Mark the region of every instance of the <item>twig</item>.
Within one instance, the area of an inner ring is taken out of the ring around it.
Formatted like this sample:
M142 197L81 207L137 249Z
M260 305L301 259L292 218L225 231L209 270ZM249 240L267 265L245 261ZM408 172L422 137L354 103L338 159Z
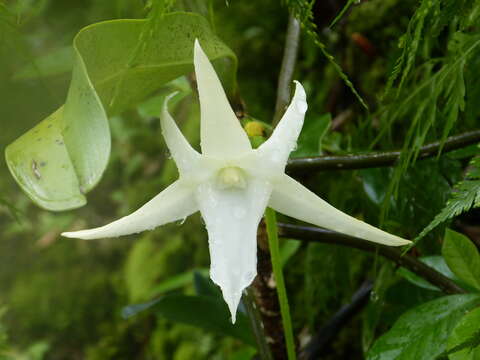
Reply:
M316 333L305 347L300 356L300 359L305 360L311 360L318 359L321 354L325 351L327 347L341 330L367 303L373 286L372 282L367 280L361 286L355 293L352 298L351 303L342 306L328 322Z
M272 264L266 230L263 220L259 227L257 237L257 272L258 274L253 283L253 292L262 320L265 337L268 345L275 360L285 360L287 355L285 339L282 324L282 320L280 312L280 307L275 283L273 280Z
M293 78L293 74L297 58L300 34L300 22L291 14L289 18L284 52L279 77L277 91L277 95L274 115L272 124L275 126L281 118L285 111L290 101L290 88Z
M357 238L317 227L278 223L279 232L280 236L310 242L318 242L346 246L370 252L374 252L378 251L378 254L413 272L437 287L447 294L459 294L467 292L447 277L409 255L402 255L402 251L397 248L377 244Z
M290 159L287 166L287 171L291 174L299 173L308 170L329 170L356 169L382 167L395 165L400 156L401 151L390 151L384 152L368 153L356 155L307 157ZM436 156L439 152L444 153L471 145L480 141L480 130L475 130L447 138L442 149L441 142L433 142L422 147L417 158L422 159Z
M264 360L273 360L273 358L265 335L262 321L261 316L255 302L253 291L252 287L248 287L250 288L245 289L242 299L242 301L245 306L255 339L256 341L259 359Z

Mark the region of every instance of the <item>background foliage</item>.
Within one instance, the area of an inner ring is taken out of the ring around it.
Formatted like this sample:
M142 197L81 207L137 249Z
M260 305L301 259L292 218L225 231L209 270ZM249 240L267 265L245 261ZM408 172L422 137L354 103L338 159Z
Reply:
M301 20L303 31L295 76L306 88L310 106L295 156L336 155L369 151L404 149L397 166L349 171L328 171L303 173L302 181L335 206L406 238L422 238L409 254L446 275L470 293L446 296L437 287L375 254L333 245L283 242L284 267L296 338L302 346L350 299L366 279L375 282L368 302L326 347L322 359L475 359L479 351L478 313L480 282L479 228L480 182L479 146L474 145L430 159L415 161L423 144L480 127L480 0L451 0L285 1L280 5L278 1L171 0L68 0L0 0L0 144L4 148L64 104L72 73L74 36L84 27L103 20L148 18L149 29L158 27L169 10L185 10L197 13L238 58L238 91L231 90L232 103L243 106L247 117L271 123L289 10ZM198 147L198 103L190 74L159 88L151 89L120 111L110 113L109 125L113 143L108 166L99 184L87 195L88 205L77 210L53 213L37 208L20 189L8 171L4 158L0 162L0 359L250 359L255 352L245 316L236 328L223 321L213 323L197 318L195 313L218 314L226 310L218 299L218 291L207 279L208 253L202 221L197 214L180 226L173 224L136 236L91 242L60 238L61 231L101 225L130 212L159 192L178 175L161 138L158 117L165 95L178 88L182 94L175 115L188 139Z

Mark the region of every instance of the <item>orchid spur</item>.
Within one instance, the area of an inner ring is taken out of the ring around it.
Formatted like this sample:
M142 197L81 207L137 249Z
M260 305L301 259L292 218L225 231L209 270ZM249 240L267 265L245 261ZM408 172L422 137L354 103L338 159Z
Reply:
M383 231L350 216L333 207L286 174L284 170L290 153L294 148L302 127L307 108L306 95L302 85L296 81L295 93L287 110L270 138L257 149L252 149L247 135L241 126L228 102L226 95L212 65L196 39L194 47L194 64L198 87L201 117L201 154L194 150L184 137L168 112L167 103L174 93L166 99L161 116L162 132L170 152L179 170L179 179L133 213L102 227L74 232L65 232L62 236L84 239L92 239L121 236L148 230L167 223L183 219L197 211L201 213L207 228L211 262L210 277L221 289L232 316L232 322L235 322L236 312L243 290L252 283L256 275L257 228L267 206L285 215L329 229L378 243L395 246L406 245L409 241Z

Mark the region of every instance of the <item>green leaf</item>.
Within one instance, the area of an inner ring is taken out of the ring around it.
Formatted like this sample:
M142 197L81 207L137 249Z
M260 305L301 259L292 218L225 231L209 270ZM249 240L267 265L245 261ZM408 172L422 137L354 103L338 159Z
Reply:
M480 308L476 308L463 317L454 329L448 340L447 351L450 360L476 360L480 358Z
M442 253L448 265L454 274L455 274L462 280L469 285L477 289L480 289L480 255L475 245L465 236L452 230L447 229L445 238L442 249Z
M292 152L291 157L317 156L322 153L321 144L323 138L328 131L331 125L331 117L330 113L322 115L319 117L306 122L298 140L298 146L296 150Z
M151 293L151 297L154 297L166 292L172 291L173 290L177 290L189 284L193 283L194 277L197 273L207 276L208 274L208 269L202 268L203 269L198 269L185 272L168 278L157 285L152 289Z
M194 286L196 294L200 296L212 297L218 299L223 299L221 291L219 287L209 278L208 273L195 272L193 278L194 282ZM241 302L240 305L241 307Z
M222 335L227 335L241 340L245 343L251 345L256 345L250 328L248 320L245 314L238 312L235 325L231 323L228 309L225 303L222 299L217 299L207 296L168 295L162 298L156 303L154 308L157 314L172 321L192 325Z
M455 295L443 297L426 303L412 309L401 316L395 323L392 329L378 339L370 350L367 355L367 360L430 360L443 353L446 347L446 342L451 333L463 314L476 306L480 305L480 296L469 294L467 295Z
M59 211L80 207L86 203L85 194L98 183L107 165L110 151L110 131L107 117L117 114L145 98L166 83L192 70L194 38L198 38L204 49L216 66L228 92L232 93L235 88L236 57L212 32L206 20L198 15L190 13L174 13L162 16L162 20L152 27L147 20L117 20L98 23L82 29L74 39L74 61L72 79L66 102L62 107L6 148L6 158L10 171L22 188L36 204L46 209Z

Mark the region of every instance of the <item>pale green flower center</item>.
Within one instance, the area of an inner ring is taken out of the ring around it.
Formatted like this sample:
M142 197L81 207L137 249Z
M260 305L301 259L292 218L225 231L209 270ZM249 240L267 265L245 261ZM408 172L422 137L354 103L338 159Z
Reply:
M234 188L244 189L247 186L245 174L243 170L237 167L226 167L221 169L218 173L217 180L218 185L221 189Z

